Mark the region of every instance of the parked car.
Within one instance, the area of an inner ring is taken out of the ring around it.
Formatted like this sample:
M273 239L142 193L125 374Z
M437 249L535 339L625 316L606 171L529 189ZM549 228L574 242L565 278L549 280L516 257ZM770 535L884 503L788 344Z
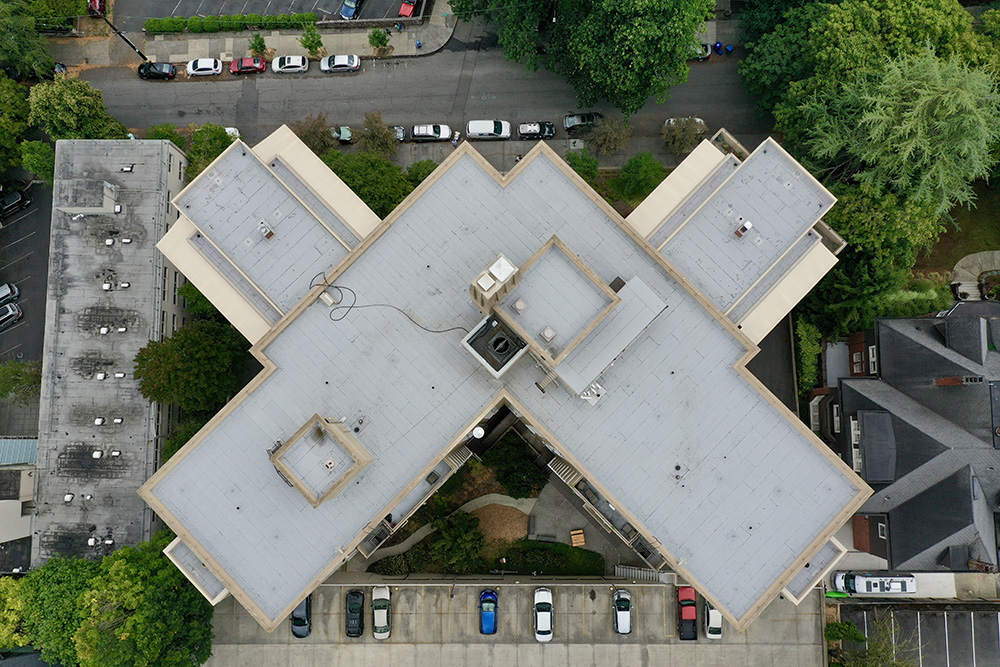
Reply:
M630 593L626 590L620 589L615 591L612 597L614 630L618 634L630 634L632 630L632 599Z
M693 61L704 62L710 59L712 49L710 44L702 43L701 44L693 48L691 54L688 58L688 61Z
M59 62L54 62L54 74L58 75L59 74L67 74L68 70L67 66L63 63Z
M551 641L553 633L553 616L554 612L553 605L553 597L551 591L547 588L538 588L534 590L533 607L533 627L536 640L543 643Z
M356 18L359 0L343 0L339 13L342 19L349 20Z
M564 130L571 134L577 134L591 128L603 119L602 113L594 112L587 112L576 114L569 114L564 117Z
M723 631L723 618L721 612L715 608L711 603L706 600L704 608L705 624L705 634L708 639L721 639Z
M414 141L446 141L451 139L451 130L449 126L441 124L442 125L417 125L412 127L411 132L411 139Z
M14 325L22 316L22 310L17 304L8 304L0 307L0 331Z
M32 201L29 195L24 190L11 190L0 194L0 220L5 219L28 207Z
M364 631L364 593L360 590L355 589L347 592L346 597L345 613L346 625L346 633L348 637L356 638L362 636Z
M675 117L667 118L664 123L664 127L674 127L678 122L691 121L697 129L699 135L705 134L708 130L707 124L702 118L691 116L679 118Z
M497 633L498 595L496 591L491 589L481 591L479 605L479 625L481 634L491 635Z
M297 605L290 616L292 635L298 638L306 638L311 632L311 593Z
M106 0L88 0L88 14L93 17L101 17L106 15Z
M14 283L5 283L0 285L0 306L17 300L20 294L19 289Z
M201 58L190 61L187 65L187 72L188 76L204 76L221 74L222 70L222 63L219 59L211 58Z
M147 61L140 64L137 69L138 75L143 79L157 79L170 80L176 77L176 67L170 63Z
M321 71L335 73L357 71L360 67L361 58L357 55L335 55L322 58L319 62Z
M309 67L309 63L305 56L282 56L275 59L272 63L272 71L276 73L291 73L306 72Z
M474 120L467 123L467 138L471 140L505 139L509 139L511 135L511 127L509 121L495 120Z
M234 127L224 127L226 134L234 139L241 139L241 134L238 128Z
M554 137L556 133L556 129L554 123L543 121L520 123L517 128L518 137L520 140L545 139L549 139Z
M393 125L392 128L396 137L397 141L401 142L405 141L406 137L406 132L404 127L399 125Z
M236 59L231 62L229 69L230 73L234 75L258 73L266 71L267 66L265 58L253 57L243 57L245 58Z
M696 593L694 588L690 586L679 586L677 589L677 598L678 608L677 613L678 635L681 640L697 640L697 606Z
M857 595L863 595L879 597L905 595L912 595L916 593L917 587L916 577L908 573L883 573L853 572L839 572L834 575L832 582L835 590L852 596Z
M372 595L373 625L373 637L378 640L384 640L389 638L391 627L391 607L390 592L388 586L378 586L373 588Z
M402 0L400 8L398 12L398 17L412 17L415 12L415 8L416 0Z
M353 132L349 126L335 126L330 127L330 133L332 137L342 144L350 144L353 140Z

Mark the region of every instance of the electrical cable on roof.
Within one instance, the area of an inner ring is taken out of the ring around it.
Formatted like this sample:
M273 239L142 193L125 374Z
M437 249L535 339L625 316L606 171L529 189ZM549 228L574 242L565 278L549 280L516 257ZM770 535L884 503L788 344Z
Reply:
M328 284L325 280L319 283L315 283L316 278L324 274L319 272L313 279L310 285L310 289L318 285L322 285L326 288L337 290L338 301L343 302L345 293L349 293L351 297L351 304L334 306L330 309L329 317L332 322L338 322L346 318L352 309L383 307L395 310L403 315L417 327L429 333L441 334L459 330L469 334L468 328L457 326L439 330L431 329L422 325L402 309L392 304L381 303L357 305L357 296L355 291L345 286ZM343 314L335 317L335 311L344 310Z

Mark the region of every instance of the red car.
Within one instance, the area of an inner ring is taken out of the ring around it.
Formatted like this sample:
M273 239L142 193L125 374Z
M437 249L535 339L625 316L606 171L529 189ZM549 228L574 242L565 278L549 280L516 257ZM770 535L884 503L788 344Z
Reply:
M403 0L398 13L398 17L412 17L414 13L415 9L415 5L417 0Z
M264 58L256 58L246 57L231 61L229 69L230 73L234 75L255 73L265 71L267 63Z
M690 586L679 586L677 589L677 595L678 609L677 613L678 625L678 635L681 640L697 640L697 605L696 592L694 588Z

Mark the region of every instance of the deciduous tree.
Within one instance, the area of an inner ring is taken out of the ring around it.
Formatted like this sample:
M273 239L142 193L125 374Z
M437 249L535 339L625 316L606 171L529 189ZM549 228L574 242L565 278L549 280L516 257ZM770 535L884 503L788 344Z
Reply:
M587 182L593 184L598 175L599 163L597 158L589 154L586 148L580 151L571 151L566 156L567 163Z
M413 186L407 178L402 169L380 156L365 152L346 154L331 150L321 158L380 218L384 218L413 190Z
M60 77L55 80L42 83L33 87L29 96L29 123L43 129L53 140L66 139L125 139L128 133L124 124L110 116L103 102L102 93L86 82L79 79Z
M187 151L189 162L186 172L187 179L191 181L225 150L235 139L227 133L224 127L213 123L206 123L200 126L191 124L191 136L190 147Z
M292 122L290 128L316 155L321 157L337 145L337 140L331 136L326 114L321 113L315 115L311 114L301 121Z
M427 178L437 167L437 163L430 159L426 159L415 162L407 168L406 173L408 179L415 188Z
M309 52L310 56L314 57L318 55L320 50L323 46L322 38L318 31L315 24L306 24L303 28L303 32L299 39L300 44Z
M33 75L38 78L50 77L54 67L54 61L48 53L45 39L37 31L35 18L23 5L13 2L2 2L0 6L0 33L4 38L4 46L0 60L19 71L24 76ZM8 99L5 94L0 99Z
M479 518L462 511L458 511L447 517L434 521L434 526L437 530L430 544L431 555L441 562L448 571L461 574L475 572L482 564L480 554L485 544L485 536L478 530Z
M623 192L628 197L645 196L650 192L662 181L666 174L664 166L649 152L641 152L631 157L622 168L620 179Z
M393 159L397 153L397 141L394 129L384 122L380 111L365 112L365 118L363 128L359 133L357 141L360 150L375 154L387 159Z
M166 123L150 126L147 131L145 139L154 140L168 140L174 143L181 150L186 152L188 143L187 139L179 133L178 129L173 123Z
M24 596L20 586L21 580L10 576L2 576L0 580L0 648L14 648L27 645L30 641L24 621Z
M615 118L608 118L598 121L586 136L587 143L592 146L598 155L608 155L622 150L626 147L631 134L631 129L626 121Z
M151 341L136 354L134 375L140 382L140 391L147 400L168 404L176 402L182 410L197 413L213 412L219 408L240 389L239 377L245 366L248 343L231 325L210 320L194 320L177 330L172 337L165 338L161 341Z
M26 89L0 73L0 100L4 100L0 107L0 173L21 164L22 155L18 144L23 140L28 128L27 122L29 110Z
M42 659L52 664L75 665L79 662L73 637L81 623L79 599L82 593L89 589L89 581L100 572L100 563L85 558L50 558L44 566L32 570L20 581L23 597L23 618L33 647L40 650Z
M52 143L39 141L25 141L21 144L22 164L23 168L35 175L51 187L54 181L55 152Z

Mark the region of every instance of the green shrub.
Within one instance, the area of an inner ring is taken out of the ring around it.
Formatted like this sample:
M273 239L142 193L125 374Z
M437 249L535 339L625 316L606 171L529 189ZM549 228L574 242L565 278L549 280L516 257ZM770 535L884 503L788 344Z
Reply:
M222 20L219 16L211 15L204 16L204 28L203 32L210 33L220 32L223 28Z
M261 34L257 33L253 34L249 42L248 47L252 54L256 55L260 55L264 54L267 48L264 37Z
M482 570L483 566L480 554L485 544L485 536L478 530L479 518L465 512L456 512L446 518L435 520L434 525L436 531L433 535L429 546L430 554L436 559L440 561L447 571L462 574L474 573Z
M314 25L317 21L317 14L309 12L311 13L298 13L292 15L293 26L297 28L303 28L307 25Z
M437 168L437 163L430 159L426 159L415 162L407 168L406 175L415 188L418 185Z
M403 553L389 556L378 561L374 564L374 568L375 573L385 576L405 576L410 572L406 556Z
M293 15L288 14L279 14L277 17L277 29L290 29L294 27Z
M500 555L506 560L502 563L498 559L491 564L492 569L516 570L520 574L543 574L553 576L602 576L605 570L605 560L601 554L585 549L572 547L563 543L550 543L523 539L514 543Z
M515 498L525 498L544 487L548 480L548 475L534 464L536 453L519 435L509 430L481 459L484 464L495 469L497 481L506 489L508 495Z
M566 155L566 161L585 181L592 184L597 179L599 162L597 158L589 154L586 148L578 152L571 152Z
M273 15L264 15L261 19L261 28L267 30L273 30L277 29L278 25L278 17Z
M412 546L405 554L409 570L412 572L423 572L433 560L428 541L424 540Z
M197 16L191 17L187 20L187 29L193 33L203 33L207 31L206 28L207 24L205 18Z
M806 395L819 381L819 356L821 352L821 334L818 328L799 316L796 321L795 331L796 335L797 360L799 392Z
M256 29L262 26L262 19L261 15L255 14L248 14L244 16L246 27L249 29Z
M865 643L867 639L866 635L851 621L833 622L827 624L824 630L824 636L829 641L838 641L845 640L857 643Z
M630 157L621 170L620 179L622 190L627 197L634 198L647 196L666 176L665 167L649 152L642 152Z
M244 15L230 15L219 17L222 30L235 32L246 29L246 19Z

